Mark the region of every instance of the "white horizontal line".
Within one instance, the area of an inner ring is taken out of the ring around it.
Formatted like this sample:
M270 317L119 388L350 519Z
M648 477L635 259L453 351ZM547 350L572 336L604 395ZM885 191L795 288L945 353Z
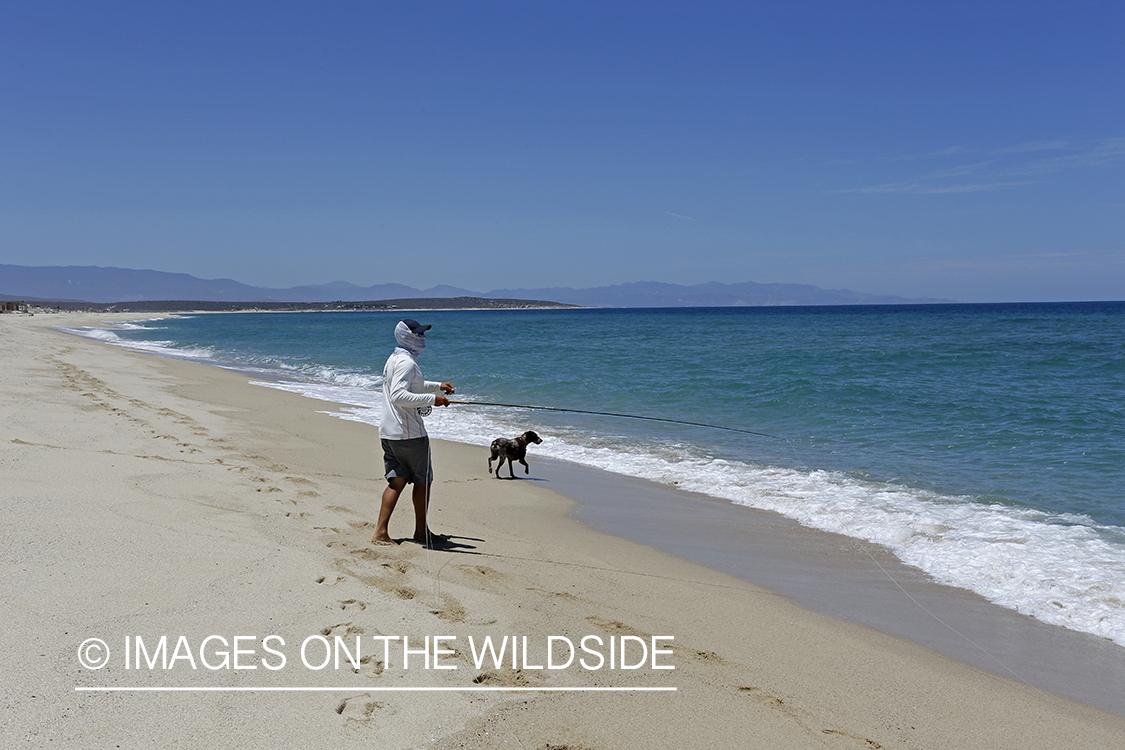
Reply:
M600 691L637 692L678 691L677 687L514 687L492 686L460 687L380 687L362 686L340 687L147 687L119 687L115 686L89 687L76 686L74 691L99 692L285 692L348 692L363 691L392 692L492 692L500 691L521 692L595 692Z

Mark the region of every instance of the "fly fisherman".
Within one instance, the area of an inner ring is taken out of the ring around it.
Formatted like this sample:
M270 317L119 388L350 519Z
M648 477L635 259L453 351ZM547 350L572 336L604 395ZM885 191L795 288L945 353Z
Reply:
M413 540L425 545L429 541L437 545L448 538L430 533L426 522L430 488L433 478L429 440L423 420L431 411L433 406L448 406L449 400L445 394L454 394L454 387L450 382L425 381L416 359L425 347L425 331L433 327L408 318L397 323L394 334L398 345L386 362L383 375L383 404L379 430L388 485L383 493L376 531L372 539L373 544L398 544L388 534L388 524L400 495L408 484L413 484L412 495L416 523Z

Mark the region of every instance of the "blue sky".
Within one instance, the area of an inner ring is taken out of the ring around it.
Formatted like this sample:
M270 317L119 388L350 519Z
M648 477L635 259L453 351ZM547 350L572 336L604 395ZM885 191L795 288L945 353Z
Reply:
M1125 290L1125 4L1103 2L647 2L71 3L12 1L0 10L0 263L148 268L277 287L342 280L358 283L450 284L478 291L515 287L589 286L646 280L682 283L751 281L804 283L873 293L979 301L1124 299Z

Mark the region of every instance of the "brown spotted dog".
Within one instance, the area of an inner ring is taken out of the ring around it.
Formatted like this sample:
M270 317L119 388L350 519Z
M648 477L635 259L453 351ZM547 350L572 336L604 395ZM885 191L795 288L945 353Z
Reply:
M525 467L525 474L529 474L529 467L525 459L527 447L529 443L541 444L542 440L534 431L528 431L513 439L505 438L498 438L491 443L491 453L488 463L490 474L493 470L492 465L493 461L500 458L495 470L495 478L500 478L500 470L506 459L509 466L510 478L514 479L514 463L517 461Z

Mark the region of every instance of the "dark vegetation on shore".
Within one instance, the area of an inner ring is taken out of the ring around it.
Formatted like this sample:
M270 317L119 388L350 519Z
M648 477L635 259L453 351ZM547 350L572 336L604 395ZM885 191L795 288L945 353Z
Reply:
M98 312L175 312L198 311L385 311L392 310L501 309L575 308L580 306L549 301L468 297L449 298L410 298L370 301L298 302L259 301L247 302L175 300L149 300L108 303L104 304L70 300L27 300L30 305L41 308Z

